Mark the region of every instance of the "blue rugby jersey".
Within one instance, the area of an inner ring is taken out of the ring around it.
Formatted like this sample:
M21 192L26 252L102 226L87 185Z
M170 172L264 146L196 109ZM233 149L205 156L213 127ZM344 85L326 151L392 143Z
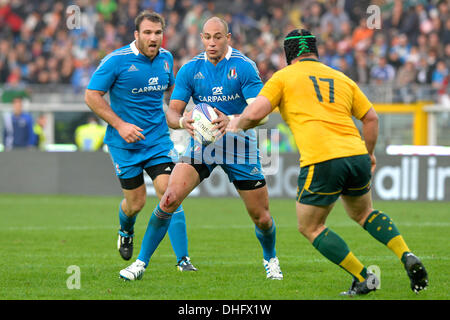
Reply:
M227 115L241 114L247 105L246 99L255 98L259 93L263 86L255 63L236 49L229 47L226 56L215 66L208 60L205 52L201 53L182 66L177 75L175 83L175 87L170 100L181 100L187 103L191 96L195 104L202 103L206 103ZM224 140L220 140L215 144L220 145L228 138L235 137L247 145L252 145L245 150L256 150L256 132L252 129L245 132L233 133L228 133L224 136ZM243 156L248 157L257 157L256 153L250 155L246 151Z
M152 60L141 54L136 47L135 41L128 45L114 51L104 58L93 75L87 88L92 90L109 91L111 108L122 120L136 125L143 129L142 133L147 139L132 143L127 143L112 126L108 125L104 140L104 144L127 149L137 149L152 146L156 146L161 143L161 139L165 138L170 141L168 128L163 109L163 103L164 91L174 84L173 65L173 55L168 51L160 47L158 55Z

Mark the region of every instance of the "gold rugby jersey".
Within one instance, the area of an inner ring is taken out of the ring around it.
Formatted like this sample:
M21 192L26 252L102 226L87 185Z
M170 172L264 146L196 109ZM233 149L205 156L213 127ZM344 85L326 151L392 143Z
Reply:
M314 59L306 58L284 68L275 73L267 82L259 94L268 98L272 106L272 110L278 106L282 117L291 129L301 156L299 165L302 167L332 159L369 153L351 117L360 119L368 112L372 105L356 83L341 72L333 69Z

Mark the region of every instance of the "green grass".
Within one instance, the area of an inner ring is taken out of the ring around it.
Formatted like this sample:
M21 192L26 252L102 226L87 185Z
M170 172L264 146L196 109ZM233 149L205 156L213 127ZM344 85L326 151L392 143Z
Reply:
M177 300L202 299L247 300L348 299L338 294L348 288L352 279L347 273L321 256L297 231L294 200L271 200L270 206L277 225L277 252L285 278L281 281L266 281L262 261L262 252L254 233L254 228L240 199L219 198L214 199L187 198L183 205L186 212L191 260L200 271L193 273L176 272L174 254L166 236L152 258L142 281L126 282L119 279L118 272L131 263L121 259L116 248L116 235L118 226L117 209L120 198L114 197L13 195L0 195L0 269L0 299L158 299ZM328 219L327 225L344 238L355 255L366 265L378 265L381 269L381 290L359 299L449 299L449 266L450 215L448 203L380 202L375 206L392 217L412 250L422 259L428 270L430 282L429 289L417 295L411 291L406 273L396 256L347 217L339 202ZM137 218L135 258L138 253L150 214L157 200L149 197L145 210ZM81 289L68 290L66 283L69 276L66 271L73 264L81 269Z

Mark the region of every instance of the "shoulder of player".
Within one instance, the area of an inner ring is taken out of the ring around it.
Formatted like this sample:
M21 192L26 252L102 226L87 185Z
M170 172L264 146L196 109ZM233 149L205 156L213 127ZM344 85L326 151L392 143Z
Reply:
M193 65L201 63L207 61L205 52L201 52L201 53L195 56L190 60L184 64L185 66L189 65Z
M356 86L356 84L351 78L341 71L333 68L329 66L325 66L334 74L333 77L334 77L344 81L351 85L352 87Z
M314 63L314 65L308 65L308 66L301 64L299 65L306 74L310 72L319 71L322 73L326 74L330 77L337 78L354 84L354 81L341 71L333 68L327 65L320 61ZM292 64L278 71L284 75L288 77L291 72L300 72L296 64Z
M127 45L112 52L107 55L101 60L101 64L103 64L107 61L110 60L116 62L122 60L123 60L124 57L131 56L131 57L136 56L129 45Z
M171 52L166 49L165 49L161 47L159 50L159 54L164 57L165 56L166 56L173 60L173 56Z
M201 53L195 56L190 60L183 64L179 71L177 72L192 72L201 68L206 60L206 56L204 52Z
M231 54L229 58L229 60L232 60L239 61L239 63L246 64L253 66L256 66L256 63L252 60L239 51L233 48Z

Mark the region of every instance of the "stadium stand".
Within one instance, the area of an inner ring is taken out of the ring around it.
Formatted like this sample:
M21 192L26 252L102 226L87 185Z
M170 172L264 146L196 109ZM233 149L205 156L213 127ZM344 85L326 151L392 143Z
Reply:
M78 103L82 103L82 93L99 62L105 55L133 40L134 18L140 10L149 9L163 14L167 23L163 47L173 52L175 74L182 64L202 50L199 34L202 23L213 14L221 16L229 23L233 41L232 45L257 63L263 83L286 63L281 43L285 35L294 28L304 27L320 38L318 49L322 61L350 76L374 102L411 103L424 100L437 102L440 96L448 94L448 86L450 59L450 1L444 0L363 0L305 1L285 0L224 1L190 0L101 0L97 1L85 0L42 0L0 0L0 88L1 102L10 103L18 91L22 97L44 92L70 95L64 102L76 99ZM375 4L381 9L381 27L376 30L367 28L368 7ZM67 28L67 20L69 15L66 11L70 5L78 5L80 14L79 28ZM37 96L33 101L41 102Z

